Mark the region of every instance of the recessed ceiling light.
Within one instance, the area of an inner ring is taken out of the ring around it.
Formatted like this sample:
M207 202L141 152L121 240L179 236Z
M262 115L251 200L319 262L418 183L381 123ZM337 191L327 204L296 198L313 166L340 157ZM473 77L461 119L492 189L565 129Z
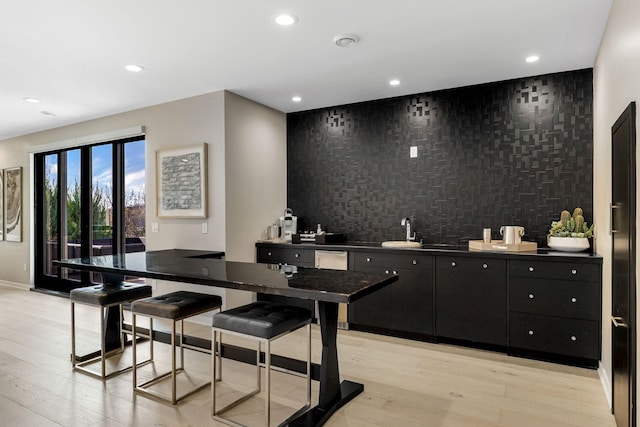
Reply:
M130 64L125 66L125 69L131 72L136 72L134 73L140 72L144 70L144 67L136 64Z
M398 86L400 83L401 82L397 79L393 79L389 81L389 84L392 86Z
M30 97L27 97L23 98L24 101L30 103L40 103L41 101L39 99Z
M531 55L526 58L526 62L531 63L536 62L540 59L538 55Z
M293 102L301 102L302 100L303 99L299 96L293 96L292 99Z
M51 116L56 116L56 114L52 112L48 111L41 111L40 113L44 115Z
M297 22L298 20L299 19L295 16L290 14L281 14L276 17L275 20L276 23L282 26L289 26Z
M351 46L357 43L360 39L358 35L354 34L344 34L336 36L333 40L335 44L339 47L346 47Z

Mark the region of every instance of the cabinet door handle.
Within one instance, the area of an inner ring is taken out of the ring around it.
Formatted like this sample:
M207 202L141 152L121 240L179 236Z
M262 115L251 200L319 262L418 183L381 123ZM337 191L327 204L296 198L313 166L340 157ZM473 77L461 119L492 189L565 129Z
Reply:
M484 268L482 269L487 269L488 267L489 266L485 263L483 263L482 267Z
M577 274L577 270L576 269L572 269L571 272L571 274L575 275Z
M297 252L295 255L295 258L299 258L300 256L299 252L298 254Z
M612 322L616 328L617 327L627 328L630 326L624 321L625 320L621 317L612 316L611 318Z
M393 274L396 275L398 274L396 270L393 270Z
M417 265L418 263L418 261L417 260L413 260L412 263L413 265Z
M270 256L273 254L270 252L269 251L267 255Z
M577 298L573 297L572 296L571 301L572 303L576 303L577 302Z
M528 270L531 272L533 272L535 270L533 266L529 266Z
M529 299L534 299L534 297L535 297L533 293L530 293L528 296Z
M529 330L528 333L530 336L534 335L534 331L533 330Z
M454 267L457 265L456 262L451 262L451 266Z
M609 234L617 233L619 231L614 228L614 209L618 209L620 207L615 204L611 203L610 204L610 213Z
M385 270L385 274L389 274L390 272L390 270Z
M371 258L369 257L367 257L366 260L366 262L371 262Z
M575 341L573 342L577 341L577 337L573 335L570 337L571 341Z

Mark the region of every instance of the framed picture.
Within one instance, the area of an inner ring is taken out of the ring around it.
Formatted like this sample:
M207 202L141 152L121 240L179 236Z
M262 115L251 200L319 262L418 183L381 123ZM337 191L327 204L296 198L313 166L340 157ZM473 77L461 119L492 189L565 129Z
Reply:
M6 168L4 174L4 217L5 229L4 236L7 241L21 242L22 240L22 186L22 167Z
M207 143L198 146L163 150L156 151L157 214L161 218L207 218Z
M4 198L3 196L4 192L4 173L3 169L0 169L0 241L5 239L4 238Z

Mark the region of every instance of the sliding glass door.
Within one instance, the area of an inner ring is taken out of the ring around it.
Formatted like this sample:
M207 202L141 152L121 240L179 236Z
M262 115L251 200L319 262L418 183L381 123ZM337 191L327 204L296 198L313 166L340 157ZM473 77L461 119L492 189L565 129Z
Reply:
M35 288L63 292L102 281L100 275L53 267L52 261L62 259L117 254L144 250L145 222L145 200L144 196L145 168L145 140L139 137L35 155L35 217L36 221L35 246Z

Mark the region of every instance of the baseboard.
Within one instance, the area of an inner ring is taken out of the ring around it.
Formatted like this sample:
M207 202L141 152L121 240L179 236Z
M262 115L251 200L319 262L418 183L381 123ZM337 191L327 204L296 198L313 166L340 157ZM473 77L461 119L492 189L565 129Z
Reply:
M28 291L31 287L27 284L23 284L15 282L11 282L3 280L0 280L0 286L4 286Z
M612 408L612 386L611 381L601 362L600 363L597 371L600 378L601 382L609 407Z

